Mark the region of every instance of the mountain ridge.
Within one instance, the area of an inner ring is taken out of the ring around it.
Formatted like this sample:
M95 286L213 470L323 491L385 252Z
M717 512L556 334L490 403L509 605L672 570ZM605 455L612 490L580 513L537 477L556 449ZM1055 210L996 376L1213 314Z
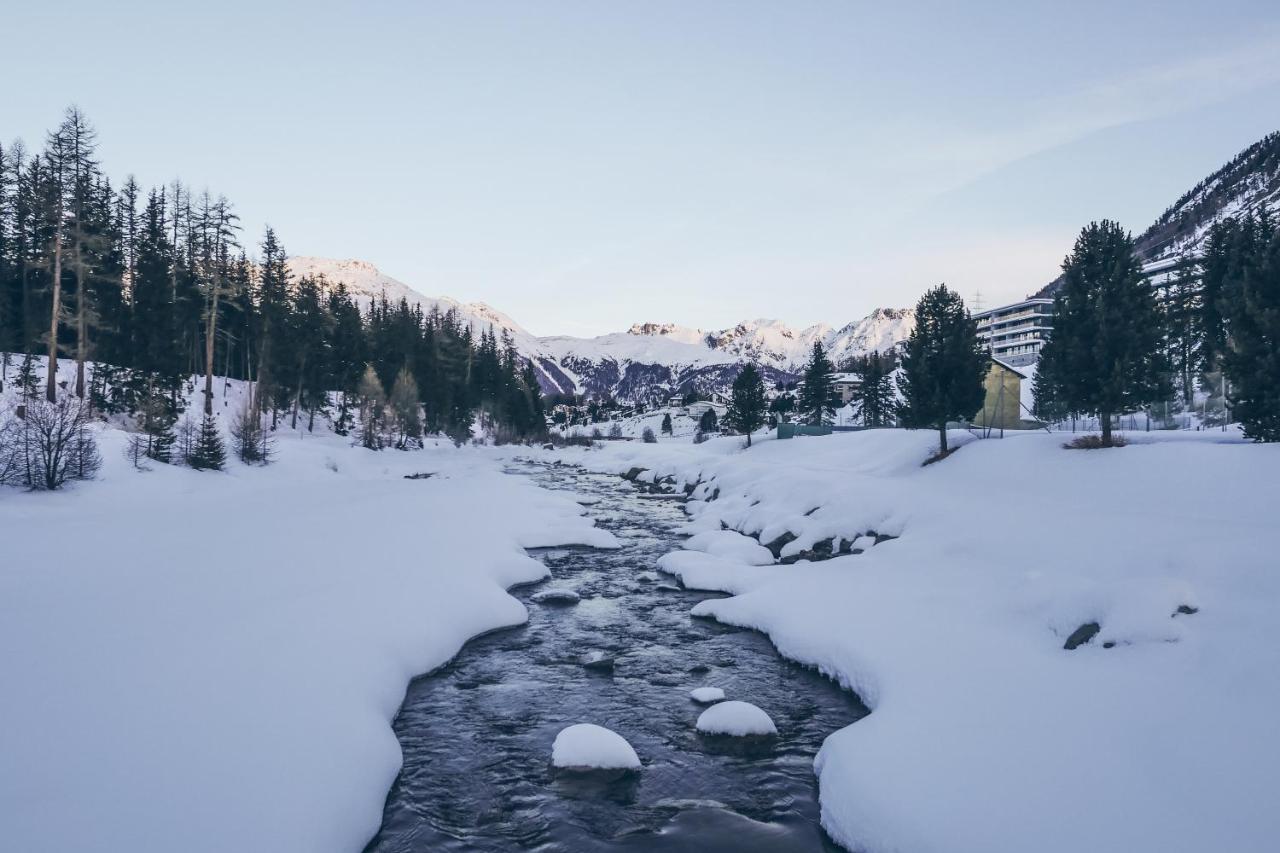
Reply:
M460 320L479 330L491 327L510 336L518 352L533 364L545 393L610 396L623 400L648 402L681 392L726 393L741 365L749 361L758 363L768 382L793 382L817 340L822 342L837 365L872 349L887 349L906 339L914 325L914 309L878 308L864 318L836 327L820 323L798 330L777 319L749 320L727 329L703 330L672 323L635 323L625 331L587 338L562 335L536 336L502 311L482 302L465 303L447 296L429 296L379 270L374 264L365 260L297 257L288 260L293 276L322 276L333 285L342 282L362 308L384 295L390 301L455 312Z

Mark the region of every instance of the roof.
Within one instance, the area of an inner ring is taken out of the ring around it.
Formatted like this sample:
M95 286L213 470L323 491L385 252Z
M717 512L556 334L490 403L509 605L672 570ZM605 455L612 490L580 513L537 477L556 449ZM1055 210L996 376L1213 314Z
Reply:
M1017 368L1006 362L991 355L990 359L991 361L1012 372L1023 379L1029 378L1028 374L1021 369Z

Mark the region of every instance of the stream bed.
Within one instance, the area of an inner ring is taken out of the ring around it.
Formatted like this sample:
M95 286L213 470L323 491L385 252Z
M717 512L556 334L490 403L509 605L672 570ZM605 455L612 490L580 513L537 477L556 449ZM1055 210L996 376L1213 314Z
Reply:
M820 674L782 659L764 635L688 615L692 606L713 594L683 590L674 579L655 570L657 557L680 546L676 527L686 519L679 501L648 496L628 482L567 467L519 462L509 472L530 476L541 486L580 495L590 515L622 541L622 549L556 548L533 551L551 570L551 580L511 590L530 609L528 623L475 638L449 664L412 682L394 726L405 759L388 797L381 826L365 853L407 853L411 851L734 851L839 851L820 828L813 758L827 735L868 713L857 698ZM625 736L642 759L640 772L557 772L550 764L551 744L562 727L581 722L601 724ZM701 707L689 698L691 688L713 686L764 709L775 720L779 735L765 740L704 737L694 730ZM535 601L538 591L571 588L582 597L576 604Z

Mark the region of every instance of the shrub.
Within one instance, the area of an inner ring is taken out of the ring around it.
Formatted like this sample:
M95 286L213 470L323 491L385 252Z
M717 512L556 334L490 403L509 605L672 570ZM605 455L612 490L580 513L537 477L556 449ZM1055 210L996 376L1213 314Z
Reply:
M1128 443L1122 434L1113 434L1110 438L1110 444L1105 444L1102 435L1091 434L1077 437L1071 441L1063 444L1064 449L1101 449L1107 447L1123 447Z
M642 433L642 439L644 443L657 443L657 439L651 427L645 427Z
M101 467L101 458L90 428L91 421L89 404L81 398L67 396L54 403L33 400L11 412L0 426L0 482L23 485L36 490L57 490L67 481L92 479Z

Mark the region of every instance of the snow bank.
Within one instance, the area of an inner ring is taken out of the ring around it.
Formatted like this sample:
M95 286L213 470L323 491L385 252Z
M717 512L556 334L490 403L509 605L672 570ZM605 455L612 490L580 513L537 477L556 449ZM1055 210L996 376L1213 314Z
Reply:
M641 764L637 754L624 737L602 726L586 723L570 725L559 732L553 744L552 761L555 767L566 769L639 769Z
M857 850L1038 851L1270 851L1280 836L1280 813L1272 802L1280 784L1280 735L1273 718L1280 701L1280 575L1275 566L1280 547L1280 447L1240 443L1236 433L1128 433L1124 450L1064 451L1062 434L1026 433L983 442L953 431L960 452L937 464L920 467L936 446L934 433L877 430L787 441L759 441L750 451L725 438L701 444L629 445L562 452L560 458L614 474L636 467L694 488L687 533L730 530L791 549L853 541L865 553L791 565L751 566L727 556L685 550L663 557L661 567L695 588L719 588L735 597L704 601L693 612L765 631L784 655L814 666L858 692L874 713L829 737L818 759L823 824L842 845ZM1094 640L1069 652L1067 637L1087 622L1100 625Z
M762 736L773 735L777 733L776 727L769 715L757 706L744 701L731 700L718 703L702 712L696 723L697 730L707 734L738 736Z
M283 432L274 466L204 473L160 465L137 473L123 460L123 433L109 428L100 433L105 467L99 480L50 494L0 491L0 835L0 848L28 853L79 851L279 851L348 853L360 849L378 827L387 791L401 763L399 746L390 727L410 678L445 663L472 635L527 619L526 610L504 589L547 575L523 548L559 544L618 545L609 532L594 528L579 504L502 473L482 450L371 453L338 438ZM426 470L430 479L406 480L403 475Z

